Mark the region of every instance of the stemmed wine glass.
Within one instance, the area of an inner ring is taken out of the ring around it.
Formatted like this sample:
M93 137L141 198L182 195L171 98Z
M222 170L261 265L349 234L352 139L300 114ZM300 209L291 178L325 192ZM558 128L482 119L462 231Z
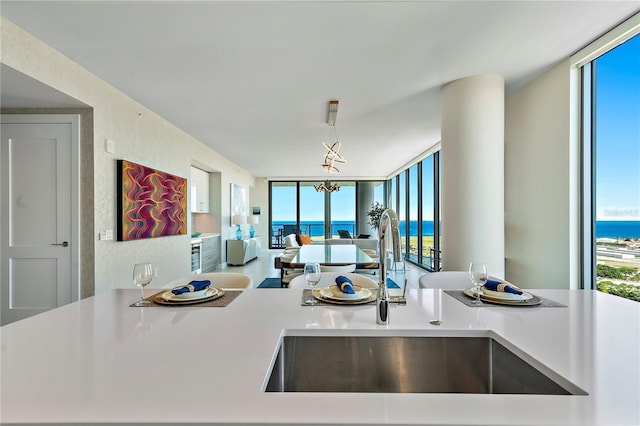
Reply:
M474 287L476 297L471 303L475 305L482 305L483 303L480 298L480 294L481 288L483 284L487 279L487 269L485 263L480 263L472 262L469 267L469 277Z
M132 306L146 306L152 303L144 298L144 287L148 285L151 281L153 277L153 268L151 263L138 263L134 265L133 276L133 280L135 285L141 288L141 299Z
M311 298L304 302L309 305L315 305L318 303L313 294L313 290L315 286L321 279L320 267L319 263L306 263L304 269L304 278L307 283L311 288Z

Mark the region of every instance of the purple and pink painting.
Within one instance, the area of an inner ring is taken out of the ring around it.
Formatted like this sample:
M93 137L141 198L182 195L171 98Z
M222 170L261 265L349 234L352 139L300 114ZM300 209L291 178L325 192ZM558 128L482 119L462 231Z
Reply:
M125 241L165 236L186 234L187 226L187 179L180 177L125 160L117 160L117 189L118 219L117 228L119 241Z

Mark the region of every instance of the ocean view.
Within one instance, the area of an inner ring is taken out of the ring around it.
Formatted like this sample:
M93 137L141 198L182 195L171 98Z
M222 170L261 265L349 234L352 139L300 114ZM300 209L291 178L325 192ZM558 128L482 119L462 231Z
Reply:
M640 238L640 221L596 221L596 238Z
M640 238L640 221L596 221L596 238ZM323 222L319 221L302 221L301 228L304 233L313 237L321 237L324 235ZM348 230L351 234L355 233L355 221L336 221L332 223L332 234L337 236L337 229L343 229ZM432 236L434 227L433 221L423 221L422 226L426 236ZM418 225L418 221L410 221L409 226L409 236L417 236ZM295 225L295 222L285 221L277 221L272 223L275 230L286 225ZM399 223L401 234L405 236L406 230L406 224L404 220Z

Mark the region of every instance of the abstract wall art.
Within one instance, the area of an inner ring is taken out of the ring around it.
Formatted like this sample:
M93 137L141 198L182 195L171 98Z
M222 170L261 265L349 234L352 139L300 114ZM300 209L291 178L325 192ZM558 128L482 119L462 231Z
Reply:
M230 219L237 215L247 216L248 212L247 207L247 201L246 192L245 188L239 185L231 183L231 206ZM233 223L230 224L233 226Z
M118 214L117 227L117 235L118 241L125 241L174 235L186 234L187 228L187 179L125 160L117 160L117 210Z

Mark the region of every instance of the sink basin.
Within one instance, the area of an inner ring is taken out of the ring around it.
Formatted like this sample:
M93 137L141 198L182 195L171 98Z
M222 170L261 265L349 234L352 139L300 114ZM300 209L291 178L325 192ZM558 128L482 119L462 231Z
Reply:
M549 370L546 374L490 336L410 336L384 335L374 336L313 335L309 336L281 336L278 352L267 376L266 392L345 392L378 393L453 393L508 394L585 395L584 391Z

